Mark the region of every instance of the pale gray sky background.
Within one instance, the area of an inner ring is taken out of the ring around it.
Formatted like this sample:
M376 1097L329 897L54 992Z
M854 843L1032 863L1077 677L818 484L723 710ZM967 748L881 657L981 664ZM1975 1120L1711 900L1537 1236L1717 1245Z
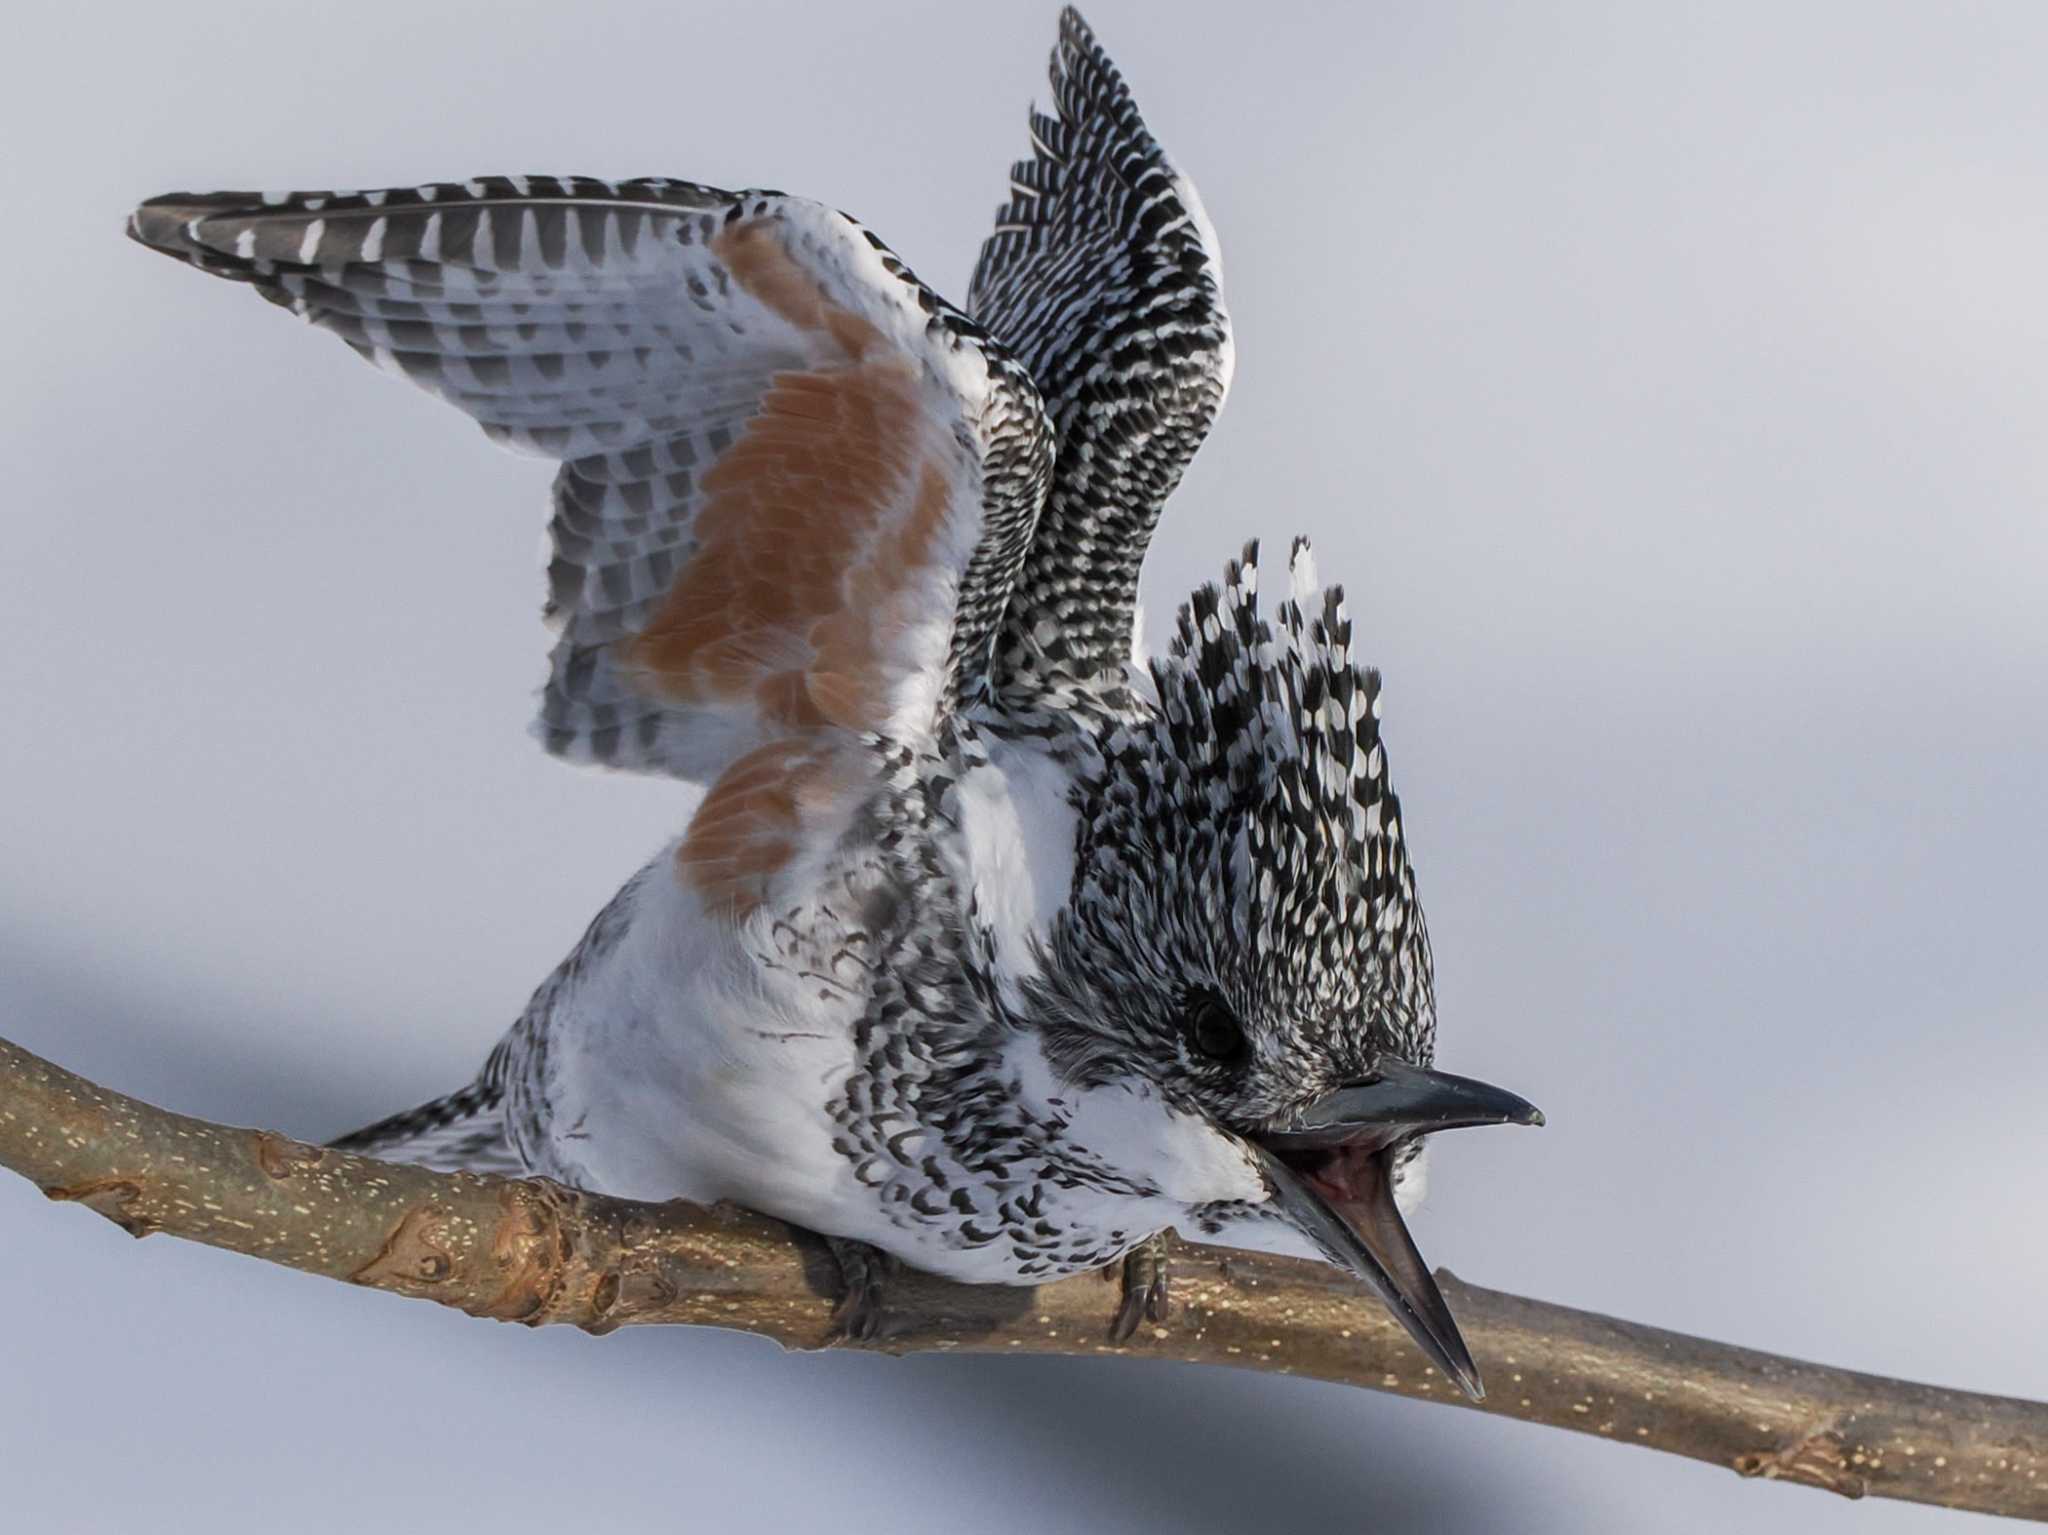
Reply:
M1523 1089L1550 1113L1547 1131L1449 1139L1419 1236L1431 1257L1480 1282L1854 1367L2048 1397L2044 760L2048 762L2048 6L2032 3L1144 5L1097 0L1091 17L1220 227L1242 359L1232 400L1173 508L1146 573L1153 629L1249 535L1313 534L1387 677L1387 730L1437 942L1444 1064ZM544 652L536 555L548 474L229 285L204 281L120 237L128 206L170 188L400 184L486 172L655 173L795 190L852 210L956 298L1015 155L1055 25L1046 4L179 4L22 9L0 64L4 470L10 490L0 673L0 1029L71 1066L180 1109L321 1137L460 1083L605 897L688 812L677 788L551 764L523 735ZM1298 1382L1113 1363L798 1358L721 1334L528 1335L109 1227L0 1180L0 1447L12 1527L36 1531L689 1530L1913 1530L1963 1526L1959 1516L1838 1501L1551 1431Z

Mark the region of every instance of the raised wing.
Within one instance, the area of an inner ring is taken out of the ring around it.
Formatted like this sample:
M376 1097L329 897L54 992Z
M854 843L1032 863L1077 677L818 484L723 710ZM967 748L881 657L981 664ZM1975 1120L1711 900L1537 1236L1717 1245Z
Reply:
M1012 167L1012 194L981 254L968 301L970 310L1031 372L1054 423L1058 447L1053 482L998 642L997 685L1002 705L1021 714L1120 693L1131 654L1139 569L1162 506L1202 441L1227 389L1234 358L1214 234L1191 183L1177 172L1146 128L1121 77L1076 11L1065 9L1050 73L1056 116L1033 113L1030 126L1036 156Z
M764 804L843 743L870 731L915 744L986 683L993 632L1042 498L1052 450L1043 411L1024 371L849 218L816 204L767 192L730 193L678 181L516 177L381 192L175 195L145 203L129 225L137 240L213 274L242 281L467 412L498 442L563 460L555 485L548 614L559 633L536 730L554 754L718 784L691 835L744 807L743 824L759 832Z

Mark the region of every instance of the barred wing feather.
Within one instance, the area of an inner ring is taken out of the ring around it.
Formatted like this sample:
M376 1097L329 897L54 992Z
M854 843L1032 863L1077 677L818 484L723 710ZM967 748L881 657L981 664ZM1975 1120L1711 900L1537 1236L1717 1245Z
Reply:
M1206 434L1231 380L1233 351L1215 235L1191 183L1176 170L1147 128L1122 77L1076 11L1065 10L1051 68L1054 112L1031 117L1032 158L1012 167L1010 197L984 247L970 288L969 309L1030 370L1054 423L1058 445L1054 477L998 643L998 684L1003 705L1018 714L1120 700L1129 661L1140 565L1164 503Z
M383 192L175 195L147 202L130 221L135 239L211 274L242 281L471 415L496 441L562 461L555 484L548 611L559 635L536 729L555 754L716 784L772 778L870 732L917 744L985 685L994 631L1037 514L1050 464L1049 428L1029 377L973 323L938 299L853 220L817 204L768 192L729 193L680 181L515 177Z

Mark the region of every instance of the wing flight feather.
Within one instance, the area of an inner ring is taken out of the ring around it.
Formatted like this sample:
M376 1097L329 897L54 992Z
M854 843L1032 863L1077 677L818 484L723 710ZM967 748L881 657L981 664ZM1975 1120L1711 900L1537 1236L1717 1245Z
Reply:
M536 729L555 754L710 783L750 753L827 733L923 739L950 709L984 688L994 629L1036 515L1051 455L1043 412L1026 373L850 218L801 199L655 179L617 183L535 176L362 193L172 195L145 203L130 223L136 239L212 274L241 281L470 415L498 442L557 460L547 614L559 635Z
M1140 566L1160 513L1221 405L1232 372L1233 352L1215 236L1191 182L1177 171L1146 127L1124 81L1076 10L1065 9L1051 67L1054 112L1030 117L1032 156L1011 169L1011 194L984 246L970 289L969 310L1029 368L1054 423L1058 449L1053 479L998 642L997 685L1001 705L1020 716L1121 698L1131 647Z

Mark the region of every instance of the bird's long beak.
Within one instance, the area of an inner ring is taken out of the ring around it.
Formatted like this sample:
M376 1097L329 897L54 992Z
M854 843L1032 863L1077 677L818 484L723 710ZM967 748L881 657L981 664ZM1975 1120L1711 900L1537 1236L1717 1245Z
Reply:
M1403 1222L1394 1200L1393 1173L1400 1146L1417 1135L1445 1129L1500 1123L1542 1125L1543 1114L1519 1096L1480 1082L1398 1062L1384 1062L1371 1079L1332 1091L1283 1128L1253 1139L1279 1208L1337 1264L1353 1273L1379 1295L1424 1353L1475 1401L1484 1395L1480 1376L1443 1297Z

